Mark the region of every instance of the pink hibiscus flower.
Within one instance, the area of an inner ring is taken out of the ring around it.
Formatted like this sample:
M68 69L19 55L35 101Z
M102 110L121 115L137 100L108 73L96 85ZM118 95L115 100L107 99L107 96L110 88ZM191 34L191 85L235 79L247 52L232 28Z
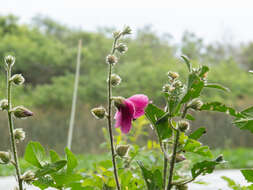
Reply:
M149 100L147 96L142 94L136 94L127 99L124 99L123 104L119 106L118 105L118 110L115 115L114 119L116 120L115 127L120 127L121 131L126 134L129 132L132 126L132 120L133 120L145 114L145 108L147 107Z

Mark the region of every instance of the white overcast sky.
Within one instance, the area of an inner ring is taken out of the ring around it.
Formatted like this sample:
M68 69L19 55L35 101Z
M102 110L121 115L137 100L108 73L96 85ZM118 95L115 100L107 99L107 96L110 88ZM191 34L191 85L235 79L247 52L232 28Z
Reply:
M232 40L232 42L244 42L253 41L253 0L122 0L35 0L0 0L0 14L5 15L11 13L20 17L22 22L28 23L33 16L40 14L50 17L59 21L64 24L75 27L80 27L85 30L94 31L99 27L107 26L112 27L121 27L126 24L131 26L134 30L150 24L152 25L154 30L159 33L169 33L174 37L176 41L179 41L184 30L188 30L193 32L207 41L211 41Z

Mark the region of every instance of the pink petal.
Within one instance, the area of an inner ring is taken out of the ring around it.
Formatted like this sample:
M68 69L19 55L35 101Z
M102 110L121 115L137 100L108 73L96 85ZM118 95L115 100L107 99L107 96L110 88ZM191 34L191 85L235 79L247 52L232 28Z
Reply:
M126 134L127 133L129 132L132 126L131 123L132 122L135 110L134 109L134 105L131 101L127 100L124 101L125 105L119 108L119 109L116 113L114 118L116 119L115 127L120 127L121 131Z
M129 100L133 103L135 108L134 119L135 119L145 114L145 109L149 102L149 100L147 96L142 94L137 94L127 99Z

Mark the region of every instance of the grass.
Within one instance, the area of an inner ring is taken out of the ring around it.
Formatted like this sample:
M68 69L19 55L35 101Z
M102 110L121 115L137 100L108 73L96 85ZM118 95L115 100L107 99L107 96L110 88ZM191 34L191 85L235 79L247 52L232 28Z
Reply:
M235 149L219 149L213 150L213 154L216 156L223 154L224 158L227 162L227 163L218 167L217 169L232 169L249 168L253 168L253 149L245 148L239 148ZM79 162L78 169L85 171L93 169L94 164L95 164L102 161L110 159L110 155L108 154L102 154L98 155L90 154L85 154L81 155L77 156ZM14 174L14 167L10 165L0 165L0 176L9 176ZM22 171L24 171L28 169L32 169L30 165L23 159L21 159L20 162L21 167ZM205 159L205 158L195 155L197 156L191 156L192 162L193 163ZM144 163L149 160L144 155L143 158L140 157L136 159L139 159L144 161Z

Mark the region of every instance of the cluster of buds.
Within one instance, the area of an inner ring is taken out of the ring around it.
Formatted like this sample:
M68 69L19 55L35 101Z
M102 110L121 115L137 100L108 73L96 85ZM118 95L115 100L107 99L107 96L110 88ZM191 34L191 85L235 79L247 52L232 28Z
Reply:
M192 100L187 104L187 108L188 108L199 111L203 105L203 102L198 98Z
M2 164L6 164L10 163L11 159L11 154L9 152L1 151L0 152L0 163Z
M116 49L119 53L124 54L128 49L127 45L123 43L119 43L116 47Z
M118 156L123 157L127 157L128 155L129 149L130 151L130 146L128 145L120 145L116 147L116 152Z
M178 121L177 125L179 130L182 132L185 132L189 130L190 126L189 122L185 120L182 120Z
M108 55L106 58L106 62L109 64L115 65L118 61L118 58L116 56L112 55Z
M29 170L23 174L21 178L25 183L30 184L36 179L36 177L35 173Z

